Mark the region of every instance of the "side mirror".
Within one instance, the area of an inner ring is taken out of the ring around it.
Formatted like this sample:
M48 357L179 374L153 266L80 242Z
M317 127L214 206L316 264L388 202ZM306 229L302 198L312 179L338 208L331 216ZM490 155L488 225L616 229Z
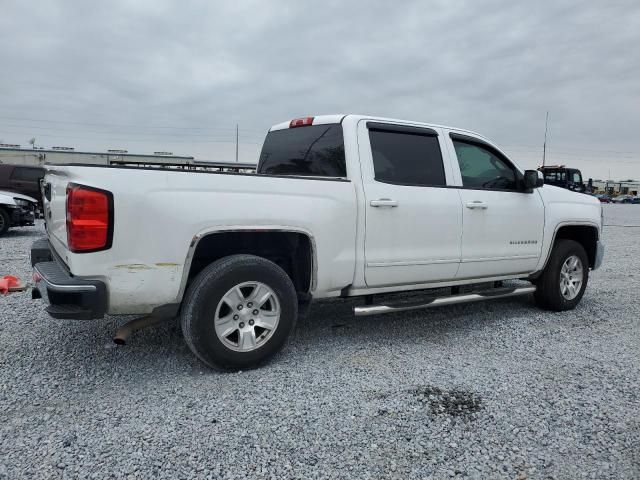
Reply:
M539 187L543 186L544 182L544 178L541 172L537 170L526 170L524 173L524 186L525 190L532 190Z

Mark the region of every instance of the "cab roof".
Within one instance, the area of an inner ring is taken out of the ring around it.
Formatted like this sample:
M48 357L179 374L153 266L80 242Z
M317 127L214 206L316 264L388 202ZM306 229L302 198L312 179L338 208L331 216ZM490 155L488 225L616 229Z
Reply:
M342 123L347 117L355 121L366 120L378 121L387 123L408 125L431 128L440 128L471 135L487 141L491 143L486 137L476 132L460 128L422 122L369 115L351 114L328 114L330 115L307 116L297 118L274 125L268 131L281 130L306 125L316 125ZM297 124L294 122L300 122Z

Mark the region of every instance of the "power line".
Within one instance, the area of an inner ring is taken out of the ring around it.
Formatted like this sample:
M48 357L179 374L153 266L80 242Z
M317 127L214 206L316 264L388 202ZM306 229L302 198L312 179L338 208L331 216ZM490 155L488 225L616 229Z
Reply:
M77 132L81 134L86 133L104 135L114 133L120 135L157 135L206 137L228 133L230 136L237 132L235 127L204 127L166 126L131 124L123 124L88 122L78 122L62 120L40 119L0 115L0 119L16 120L22 122L28 122L90 126L100 126L116 128L130 128L173 130L200 131L204 133L183 133L179 134L169 133L140 133L128 131L124 132L99 132L83 130ZM582 151L589 152L590 156L595 152L629 155L640 157L640 152L623 151L583 147L573 147L569 148L550 149L549 152L571 154L575 151ZM244 129L238 129L239 137L263 139L268 130ZM22 125L13 125L9 124L4 127L26 129L76 132L78 130L53 127ZM529 150L533 152L540 152L540 146L534 145L521 145L499 144L501 148L508 149ZM33 131L29 133L19 132L7 132L15 134L33 135ZM256 133L255 136L248 132Z
M547 155L555 157L560 156L566 156L577 157L586 159L591 158L607 158L612 159L627 158L631 159L635 158L640 161L640 154L608 154L600 152L590 153L574 152L567 150L549 150L548 148ZM512 147L510 148L503 148L504 151L509 152L525 152L523 154L540 154L540 149L535 149Z
M151 125L129 124L100 123L94 122L77 122L61 120L37 119L21 117L5 116L0 116L1 119L33 122L40 123L62 124L77 125L104 126L111 127L134 128L164 129L187 130L222 130L232 132L236 129L232 127L197 127L175 126L161 126ZM243 131L259 133L265 134L267 129L263 130L251 129L242 129Z
M62 135L38 134L37 137L63 138L81 140L89 140L106 142L107 141L137 142L144 143L149 143L155 141L151 139L135 139L127 138L109 137L99 138L74 135ZM228 139L188 140L182 141L174 139L164 140L164 143L180 143L191 144L214 143L230 143L235 144L235 139ZM242 141L243 144L247 144L262 145L262 142L256 142ZM29 136L29 133L12 133L12 135L22 135ZM162 142L163 140L159 138L158 142Z
M6 131L7 128L16 129L41 130L56 132L60 131L65 132L75 132L82 134L113 135L111 134L122 135L149 136L158 137L170 136L191 137L210 137L214 135L227 135L231 136L232 132L227 133L217 132L212 132L211 134L199 133L189 133L157 132L120 132L100 131L82 130L54 127L23 126L21 125L5 125L0 128ZM254 139L255 140L262 139L264 135L260 136L252 134L240 133L239 135L244 138ZM10 133L17 133L21 134L25 132L7 132Z
M610 153L629 154L640 155L639 152L624 151L603 149L596 148L582 147L570 147L571 150L583 151L590 152L595 151L599 152ZM502 148L514 148L525 149L540 150L541 146L531 145L520 145L502 144L498 144ZM566 147L560 147L557 149L552 149L555 151L562 150Z

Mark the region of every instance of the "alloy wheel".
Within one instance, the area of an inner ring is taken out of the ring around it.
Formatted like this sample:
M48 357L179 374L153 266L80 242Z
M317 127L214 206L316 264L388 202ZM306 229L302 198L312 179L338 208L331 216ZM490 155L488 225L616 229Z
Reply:
M214 325L216 334L222 343L229 349L240 352L249 352L261 347L268 342L277 328L279 322L281 311L280 303L274 290L264 283L258 282L243 282L230 289L220 300L215 311Z
M583 264L579 257L575 255L572 255L566 259L561 268L560 275L560 287L561 293L565 299L571 301L577 297L581 289L583 282Z

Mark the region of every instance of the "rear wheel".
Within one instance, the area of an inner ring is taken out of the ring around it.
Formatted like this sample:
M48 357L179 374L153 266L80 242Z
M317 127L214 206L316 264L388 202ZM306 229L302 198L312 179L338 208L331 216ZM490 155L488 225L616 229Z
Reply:
M2 208L0 208L0 235L2 235L7 232L10 226L10 222L11 220L7 212Z
M579 303L587 286L589 271L589 264L587 255L582 245L575 241L566 239L562 239L557 242L554 247L547 265L541 276L536 280L537 288L535 295L536 303L543 308L556 311L562 311L572 309Z
M275 263L260 257L249 255L234 255L218 260L207 267L197 276L186 294L181 313L181 323L185 340L195 355L208 366L232 369L253 367L267 360L282 348L295 326L298 313L296 291L288 275Z

